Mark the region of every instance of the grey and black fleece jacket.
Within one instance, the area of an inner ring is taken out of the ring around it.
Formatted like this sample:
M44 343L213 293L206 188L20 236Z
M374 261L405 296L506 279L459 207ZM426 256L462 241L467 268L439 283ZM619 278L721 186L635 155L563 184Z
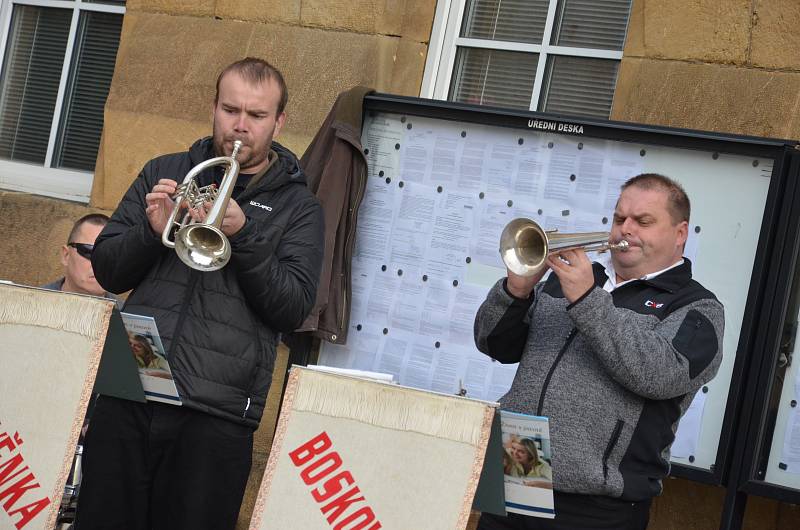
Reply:
M504 410L549 417L555 490L565 492L610 496L638 502L661 493L661 480L668 474L670 449L680 419L700 387L714 377L721 363L724 322L723 306L712 293L691 278L691 262L685 258L684 263L649 280L638 280L622 285L610 293L602 289L607 279L604 266L594 263L595 286L572 305L566 301L555 273L538 285L526 301L508 294L504 279L497 282L478 311L475 323L475 339L478 349L502 363L520 363L510 391L499 401Z

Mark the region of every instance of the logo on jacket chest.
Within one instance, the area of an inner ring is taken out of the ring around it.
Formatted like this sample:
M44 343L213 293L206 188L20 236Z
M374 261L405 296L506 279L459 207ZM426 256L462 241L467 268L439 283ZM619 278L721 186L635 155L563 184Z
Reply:
M262 204L256 201L250 201L250 205L263 209L270 212L272 211L272 207L267 205Z
M649 299L645 301L644 306L650 308L659 309L663 307L665 303L657 302Z

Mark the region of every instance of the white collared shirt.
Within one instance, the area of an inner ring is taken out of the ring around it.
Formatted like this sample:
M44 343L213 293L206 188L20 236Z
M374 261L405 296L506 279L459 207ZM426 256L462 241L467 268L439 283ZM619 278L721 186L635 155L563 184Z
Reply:
M609 293L618 288L637 279L642 280L648 280L654 278L667 271L683 264L685 260L682 258L672 265L662 270L647 274L639 278L635 278L617 283L617 275L614 268L612 259L609 257L604 260L596 260L603 265L604 265L608 279L603 286L603 289Z

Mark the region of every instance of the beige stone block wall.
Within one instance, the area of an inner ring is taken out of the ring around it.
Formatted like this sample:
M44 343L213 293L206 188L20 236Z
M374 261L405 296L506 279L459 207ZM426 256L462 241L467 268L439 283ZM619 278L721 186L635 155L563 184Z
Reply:
M21 193L0 190L0 233L5 234L0 240L0 280L9 280L20 284L38 286L51 282L63 275L59 254L75 221L83 215L96 212L110 214L110 212L71 202L57 200Z
M746 59L750 33L751 0L634 0L629 23L628 34L624 52L626 56L642 56L731 63L743 63Z
M161 13L200 16L214 16L216 0L126 0L126 9L128 12L139 11L145 11Z
M785 138L800 138L800 72L776 71L748 67L643 58L623 57L611 117L618 120L741 134Z
M280 23L299 25L302 0L216 0L215 15L223 19L245 20L253 22Z
M761 67L800 70L800 55L798 51L800 47L800 3L795 0L755 0L753 18L751 56L753 64Z
M105 111L106 120L90 203L112 210L146 161L156 155L181 150L210 131L216 76L225 65L246 56L264 57L283 72L289 89L288 120L278 140L300 155L310 142L339 93L357 85L368 85L380 91L406 95L419 95L435 3L423 0L242 0L204 0L196 3L185 0L138 0L128 3L115 72Z
M800 42L800 2L789 0L633 0L624 55L620 69L611 117L618 120L750 135L800 139L800 123L797 116L800 103L800 56L796 51Z

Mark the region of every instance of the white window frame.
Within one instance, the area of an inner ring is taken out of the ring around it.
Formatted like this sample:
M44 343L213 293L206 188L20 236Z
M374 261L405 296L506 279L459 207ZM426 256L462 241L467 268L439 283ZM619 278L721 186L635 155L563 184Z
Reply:
M66 89L81 12L86 11L120 14L125 15L125 5L118 5L86 2L82 0L2 0L0 7L0 69L2 67L10 30L11 16L15 5L25 5L73 10L59 87L54 111L44 166L35 164L0 159L0 189L17 191L86 203L89 201L94 173L82 171L50 167L53 159L57 133L59 128Z
M486 49L535 53L539 54L537 67L529 110L536 111L540 97L549 55L621 60L623 55L622 51L559 46L549 44L551 41L558 0L550 0L541 45L508 41L465 38L459 36L467 0L438 0L428 51L420 96L432 99L447 100L449 93L456 53L458 46Z

